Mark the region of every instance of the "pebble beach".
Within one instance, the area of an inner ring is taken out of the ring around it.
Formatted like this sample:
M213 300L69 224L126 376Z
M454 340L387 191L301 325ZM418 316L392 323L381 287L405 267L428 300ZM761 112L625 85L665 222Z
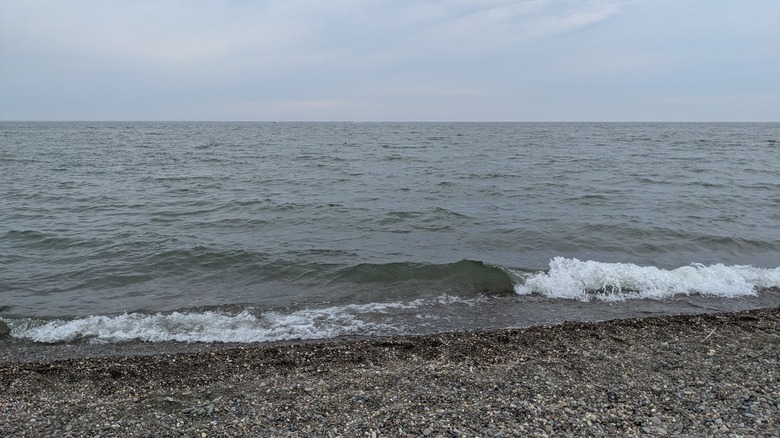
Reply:
M780 307L734 313L643 318L522 329L275 345L198 344L177 353L152 353L137 347L106 349L102 355L90 350L64 359L5 354L0 357L0 435L12 437L209 437L213 436L410 437L609 436L780 437Z

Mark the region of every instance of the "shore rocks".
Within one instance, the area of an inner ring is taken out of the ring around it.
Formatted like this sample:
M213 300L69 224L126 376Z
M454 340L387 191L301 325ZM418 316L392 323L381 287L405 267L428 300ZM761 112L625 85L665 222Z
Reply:
M0 320L0 337L2 337L10 335L11 330L9 326L4 322Z
M433 437L594 436L777 436L780 432L780 308L739 313L638 319L598 323L567 323L560 326L486 332L275 346L210 347L201 352L128 357L109 356L61 361L0 363L0 435L20 437L59 436L429 436Z

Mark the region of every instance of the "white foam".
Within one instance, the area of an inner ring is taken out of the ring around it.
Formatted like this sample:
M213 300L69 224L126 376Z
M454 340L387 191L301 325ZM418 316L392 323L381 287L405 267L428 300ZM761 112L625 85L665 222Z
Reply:
M121 342L133 340L152 342L170 341L187 342L265 342L296 339L319 339L350 335L386 335L398 333L404 328L393 324L380 322L373 318L363 318L367 314L379 315L392 310L412 309L424 304L423 299L410 302L376 303L360 305L333 306L322 308L303 309L286 313L279 311L264 312L257 316L249 310L234 314L219 311L162 313L152 314L129 313L111 316L91 316L70 320L36 321L32 320L12 322L12 336L37 342L68 342L81 338L88 338L93 342Z
M359 304L302 309L286 312L281 310L261 312L249 308L237 313L215 311L159 313L153 314L127 313L120 315L91 316L69 320L5 320L11 328L11 335L16 338L45 343L68 342L84 338L100 343L124 342L134 340L150 342L174 341L183 342L231 342L244 343L289 340L322 339L351 335L362 336L404 334L407 330L395 317L400 312L438 305L470 305L485 298L462 299L444 294L433 299L404 302L394 302Z
M262 311L250 308L239 312L197 311L148 314L136 313L90 316L69 320L2 320L10 326L12 337L45 343L68 342L80 339L108 343L138 340L149 342L173 341L184 342L234 342L243 343L332 338L351 335L362 336L404 334L423 324L409 319L421 319L429 322L437 319L439 307L477 305L489 299L481 295L468 299L445 294L431 299L420 299L412 301L345 305L286 310ZM550 261L550 271L529 274L507 269L515 282L515 291L519 294L538 294L552 298L612 301L642 298L664 299L680 294L699 294L731 298L756 294L756 288L780 287L780 268L764 269L747 266L702 265L698 264L669 270L623 263L605 263L557 257Z
M521 295L535 293L552 298L574 299L586 301L593 299L608 301L616 301L635 298L665 299L680 294L696 294L732 298L756 294L756 288L780 287L780 267L771 269L748 266L727 266L720 264L707 266L699 264L694 264L672 270L665 270L650 266L646 267L625 263L606 263L556 257L550 261L550 271L526 275L523 282L515 286L515 292Z

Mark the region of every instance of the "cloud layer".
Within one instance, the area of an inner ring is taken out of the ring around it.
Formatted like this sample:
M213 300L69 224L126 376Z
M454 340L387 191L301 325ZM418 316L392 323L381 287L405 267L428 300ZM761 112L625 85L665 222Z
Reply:
M568 0L350 1L184 1L0 0L0 119L279 120L780 120L780 30L780 4L772 0L741 2L716 1L693 5L669 1Z

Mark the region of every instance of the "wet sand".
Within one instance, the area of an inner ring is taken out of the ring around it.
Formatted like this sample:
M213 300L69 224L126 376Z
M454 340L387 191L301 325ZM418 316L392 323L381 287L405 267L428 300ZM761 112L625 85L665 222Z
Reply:
M117 355L122 350L110 347L62 361L56 353L47 358L0 357L0 435L21 437L66 436L366 436L632 436L644 434L678 436L778 436L780 420L780 308L731 313L630 319L596 323L569 323L551 327L283 345L190 345L175 354L144 354L140 347L133 356Z

